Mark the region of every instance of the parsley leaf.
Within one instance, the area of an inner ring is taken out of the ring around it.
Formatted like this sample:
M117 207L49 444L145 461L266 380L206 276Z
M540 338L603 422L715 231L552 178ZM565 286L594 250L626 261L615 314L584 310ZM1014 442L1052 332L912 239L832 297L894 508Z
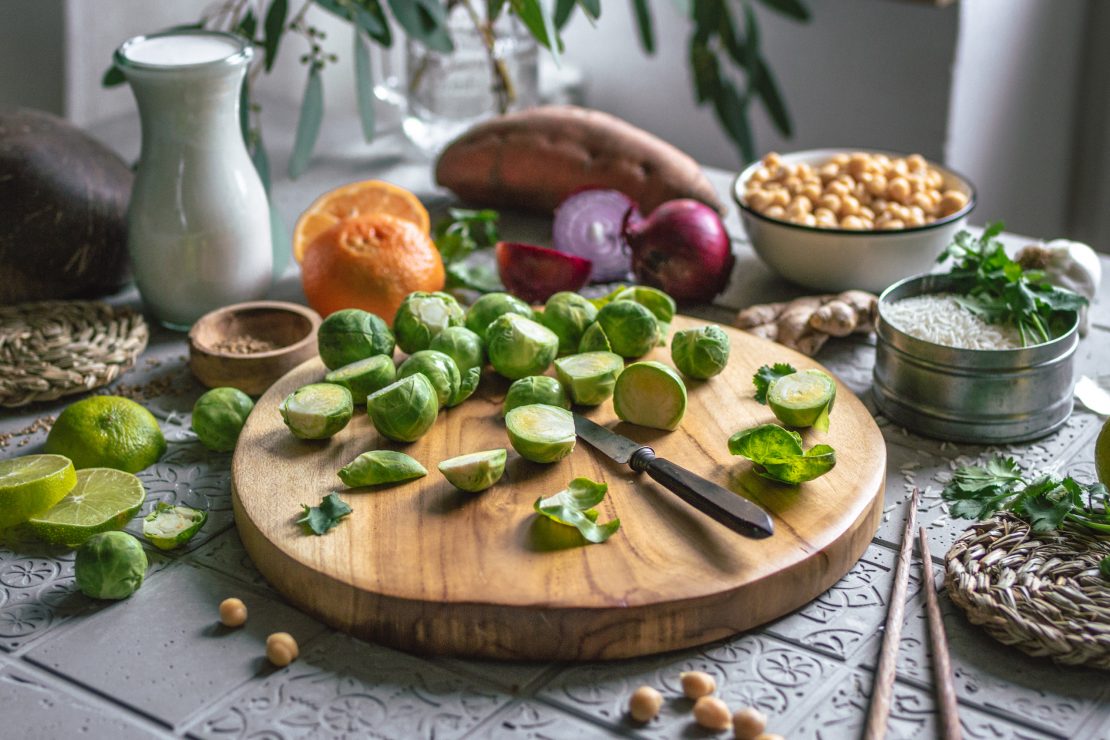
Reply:
M755 401L766 406L767 394L770 385L774 380L798 372L795 368L789 364L785 363L777 363L770 366L766 365L762 366L753 377L753 383L756 389L755 394Z
M305 526L306 533L310 532L318 536L326 533L338 525L342 519L352 512L351 507L340 499L338 495L334 492L323 497L320 505L316 507L303 506L303 514L296 522Z
M595 543L603 543L620 528L620 521L617 517L603 524L597 524L598 513L594 507L602 502L607 492L607 484L593 481L584 477L579 477L572 480L565 489L547 498L541 497L536 500L533 508L537 513L563 525L575 527L588 542Z

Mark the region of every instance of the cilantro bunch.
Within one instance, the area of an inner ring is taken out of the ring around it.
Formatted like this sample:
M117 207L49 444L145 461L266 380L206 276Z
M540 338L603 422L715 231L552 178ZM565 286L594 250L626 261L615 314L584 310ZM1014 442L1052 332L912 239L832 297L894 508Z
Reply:
M950 258L955 263L949 275L971 286L966 294L957 298L959 303L991 324L1012 324L1019 330L1023 346L1046 342L1063 332L1070 323L1069 313L1078 311L1089 302L1086 298L1072 291L1049 284L1043 271L1027 270L1008 256L1001 242L996 237L1004 230L1001 221L989 225L978 241L967 231L959 232L938 258L938 263Z
M1047 475L1029 479L1013 459L998 457L981 466L960 467L953 479L942 491L942 497L948 502L951 515L958 518L984 519L999 512L1009 512L1029 522L1034 532L1045 532L1057 529L1067 522L1079 525L1101 534L1110 534L1110 493L1102 483L1082 484L1072 478Z

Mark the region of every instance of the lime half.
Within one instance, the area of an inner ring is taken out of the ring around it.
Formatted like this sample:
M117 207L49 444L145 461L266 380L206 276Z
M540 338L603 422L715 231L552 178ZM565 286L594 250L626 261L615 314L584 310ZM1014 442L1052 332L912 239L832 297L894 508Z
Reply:
M75 485L77 480L73 463L63 455L39 454L0 460L0 530L13 526L47 510L61 500Z
M122 529L139 510L145 499L145 491L141 482L135 475L108 468L87 468L76 472L76 484L70 492L48 511L30 519L29 526L37 536L51 543L72 546L79 545L95 534L106 531Z

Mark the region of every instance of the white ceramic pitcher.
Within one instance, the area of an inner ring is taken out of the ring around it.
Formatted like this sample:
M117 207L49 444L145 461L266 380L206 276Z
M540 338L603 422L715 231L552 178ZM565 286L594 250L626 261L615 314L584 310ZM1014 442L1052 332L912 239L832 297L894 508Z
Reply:
M125 75L137 100L142 126L141 155L130 202L128 244L135 278L147 310L161 323L176 329L188 328L198 317L219 306L263 297L271 287L273 258L269 210L266 194L243 141L239 116L241 85L253 52L247 41L233 34L190 30L135 37L119 46L114 61Z

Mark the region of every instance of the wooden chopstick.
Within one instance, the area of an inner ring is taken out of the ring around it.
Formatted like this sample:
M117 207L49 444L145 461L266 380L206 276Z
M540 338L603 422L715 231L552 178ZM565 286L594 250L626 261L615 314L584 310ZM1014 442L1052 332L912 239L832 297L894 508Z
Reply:
M865 740L881 740L885 737L891 706L899 645L901 636L913 543L913 534L920 491L915 488L909 503L889 602L878 666L875 675L866 727L863 736Z
M962 734L946 633L940 611L932 570L932 561L926 531L922 526L919 530L919 539L928 622L932 655L932 664L936 696L939 704L941 721L940 736L945 740L960 740Z

